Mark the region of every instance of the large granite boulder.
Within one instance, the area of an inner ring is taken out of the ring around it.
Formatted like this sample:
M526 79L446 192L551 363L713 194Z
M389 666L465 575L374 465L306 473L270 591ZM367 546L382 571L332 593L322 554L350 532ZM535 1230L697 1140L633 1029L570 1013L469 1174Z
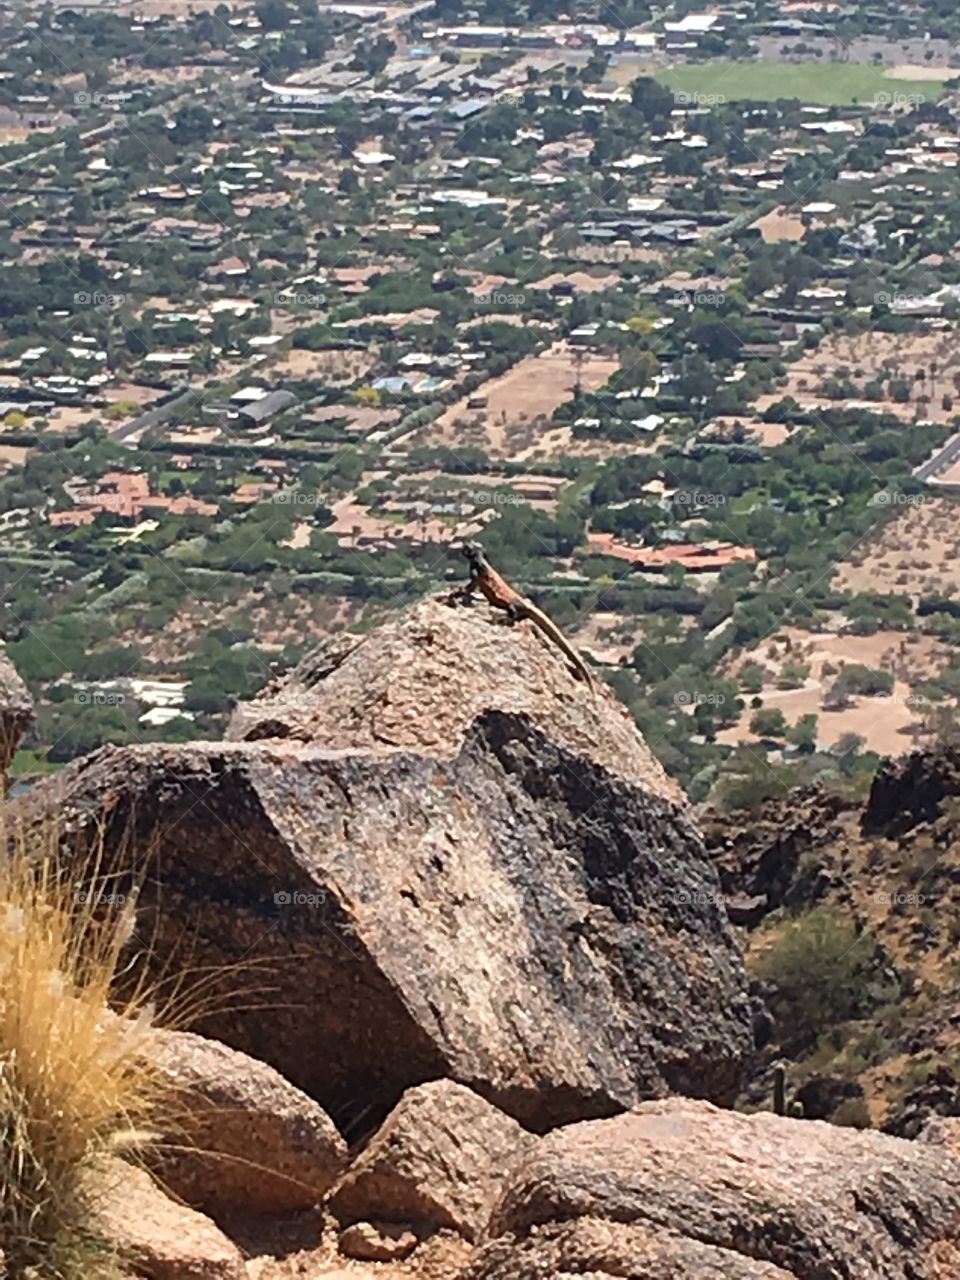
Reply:
M5 654L0 649L0 778L5 775L24 733L34 717L34 706L32 698L26 686Z
M238 714L227 743L105 748L45 781L15 803L14 818L29 827L55 814L67 849L104 843L106 866L142 865L137 928L161 973L221 970L198 1030L269 1063L324 1106L341 1128L376 1125L411 1085L442 1077L465 1084L532 1129L608 1114L671 1090L725 1101L735 1094L751 1039L750 1008L741 960L720 902L717 880L681 792L654 760L626 711L606 688L593 693L528 622L505 627L485 609L456 608L432 598L365 637L336 640Z
M722 1280L828 1280L943 1280L960 1274L960 1159L943 1141L913 1142L813 1121L722 1111L701 1100L673 1099L643 1103L627 1115L573 1125L546 1136L507 1176L484 1243L463 1270L462 1280L528 1280L641 1276L646 1280Z

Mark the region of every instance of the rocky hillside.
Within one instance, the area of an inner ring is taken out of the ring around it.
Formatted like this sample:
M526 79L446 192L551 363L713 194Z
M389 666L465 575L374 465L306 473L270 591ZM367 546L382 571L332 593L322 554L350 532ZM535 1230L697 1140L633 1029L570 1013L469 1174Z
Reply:
M919 1044L933 1054L952 1023L919 1003L926 972L906 972L918 932L898 907L881 913L875 897L922 864L922 882L948 895L956 777L944 762L913 763L881 774L864 814L813 791L740 822L705 815L707 838L611 693L577 681L565 661L532 627L430 598L370 635L332 640L234 716L226 742L101 749L10 804L8 819L25 840L54 832L79 875L90 849L135 911L129 973L185 986L201 979L205 1010L188 1032L158 1032L149 1049L176 1106L138 1172L116 1162L89 1191L91 1222L120 1249L132 1273L156 1280L292 1280L293 1276L496 1280L589 1277L932 1280L960 1274L960 1144L949 1116L955 1092L943 1069L905 1103L899 1125L871 1090L868 1106L902 1136L857 1132L813 1117L851 1122L871 1066L838 1060L854 1034L875 1033L895 994L906 1060ZM770 1116L770 1073L775 1058L791 1058L791 1116Z
M719 874L729 912L754 978L754 994L771 1010L744 1097L745 1104L761 1105L770 1097L770 1065L779 1058L791 1062L791 1078L812 1116L902 1129L901 1112L913 1114L924 1095L946 1114L960 1114L960 1088L950 1084L960 1065L960 763L948 749L882 765L865 805L845 801L818 788L804 790L750 812L701 815L708 845Z

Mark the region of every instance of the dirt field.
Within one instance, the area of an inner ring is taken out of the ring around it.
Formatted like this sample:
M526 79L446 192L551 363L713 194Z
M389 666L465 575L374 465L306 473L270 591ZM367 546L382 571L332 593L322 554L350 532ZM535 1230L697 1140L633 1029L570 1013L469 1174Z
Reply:
M614 612L596 611L588 614L581 626L568 629L569 633L575 637L577 647L587 652L598 661L613 666L629 658L643 638L643 628L634 621Z
M788 627L760 647L738 659L731 670L734 675L747 662L759 662L767 672L762 695L764 709L780 709L790 726L809 713L818 716L818 743L832 747L844 734L855 733L864 739L868 749L894 757L931 738L925 719L923 703L918 701L913 689L943 666L949 654L947 646L931 637L885 630L866 637L828 633L809 633ZM896 677L891 696L859 697L843 710L824 710L821 702L845 664L859 664L890 672ZM810 667L809 675L801 689L778 689L775 681L787 660ZM757 740L748 727L754 712L748 705L736 726L718 733L718 741L730 745Z
M954 378L960 375L960 348L951 332L917 331L909 335L870 331L856 337L830 335L814 350L789 366L786 384L758 398L752 408L758 414L789 395L804 406L824 408L843 406L844 400L829 400L822 390L826 380L838 377L853 384L858 392L850 399L874 404L877 410L893 414L905 421L912 421L917 417L946 425L955 416L956 408L943 409L943 396L958 397ZM910 400L898 404L890 395L890 380L909 383ZM867 402L863 390L869 382L879 379L883 382L883 396L880 400Z
M485 397L487 404L483 408L469 409L467 396L456 402L437 420L411 440L411 445L477 445L495 458L540 456L536 449L556 408L572 396L577 374L572 351L565 343L558 342L539 356L528 356L503 375L480 385L470 398ZM604 385L619 366L616 360L586 355L580 370L582 385L589 390L595 390Z
M0 449L0 475L16 467L23 466L30 451L25 447L2 445Z
M792 433L790 427L781 423L768 423L761 420L733 415L714 419L702 434L706 439L723 438L739 426L745 430L751 440L755 439L757 443L766 448L773 448L784 443Z
M295 347L273 366L274 371L289 379L308 378L323 378L332 382L346 384L364 376L375 363L374 357L368 352L349 348L312 351Z
M774 243L782 241L800 242L805 236L806 228L801 217L797 214L789 213L783 208L778 208L763 216L752 225L751 229L759 229L764 243Z
M874 539L859 546L839 568L833 584L844 591L862 591L955 597L960 590L960 500L949 497L929 497L909 506Z
M932 66L924 64L900 64L889 69L884 73L887 79L914 81L925 81L942 82L944 78L944 72L943 67Z

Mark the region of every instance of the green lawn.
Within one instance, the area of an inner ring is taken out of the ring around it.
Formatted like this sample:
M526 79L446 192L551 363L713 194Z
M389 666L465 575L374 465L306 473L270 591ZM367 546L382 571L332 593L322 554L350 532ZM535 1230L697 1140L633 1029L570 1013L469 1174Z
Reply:
M943 68L942 80L911 81L894 79L885 75L884 68L855 64L786 63L770 61L744 62L719 59L700 64L689 63L658 71L655 76L658 81L676 92L705 95L723 100L743 100L766 101L795 98L807 103L823 105L868 104L879 94L888 95L887 101L910 97L934 100L942 93L942 82L957 73Z
M38 752L31 749L21 749L15 755L11 763L9 771L11 778L17 778L32 777L55 772L64 766L48 760L44 752Z

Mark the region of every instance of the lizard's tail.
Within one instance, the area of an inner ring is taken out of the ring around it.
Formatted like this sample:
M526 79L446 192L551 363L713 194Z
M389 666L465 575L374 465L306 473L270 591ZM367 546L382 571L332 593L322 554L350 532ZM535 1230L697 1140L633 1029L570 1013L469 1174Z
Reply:
M534 605L527 603L525 611L538 628L561 650L575 668L580 678L585 681L595 698L596 692L594 680L586 664L580 654L576 651L553 621Z

